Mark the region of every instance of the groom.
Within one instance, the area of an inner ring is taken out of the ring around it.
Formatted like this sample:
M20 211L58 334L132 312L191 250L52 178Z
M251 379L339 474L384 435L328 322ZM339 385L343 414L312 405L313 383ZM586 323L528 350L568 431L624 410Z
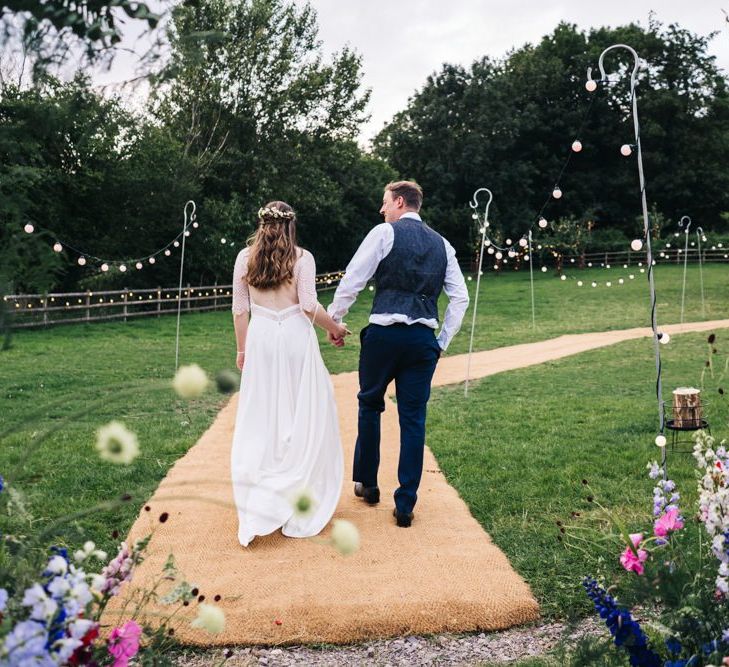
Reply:
M419 214L423 196L421 187L413 181L399 181L386 185L380 212L386 221L373 228L363 241L348 266L328 311L334 320L341 322L359 293L373 276L376 290L369 323L360 333L361 347L359 370L360 381L358 431L354 456L353 475L355 494L372 506L381 499L377 479L380 456L380 417L385 408L384 397L388 384L395 379L400 429L399 487L394 494L396 524L401 527L410 527L422 472L425 437L426 408L432 379L438 359L460 327L469 301L466 285L451 244L424 223ZM439 335L434 335L438 324L438 297L443 289L449 300ZM345 341L329 334L329 340L336 346L343 346Z

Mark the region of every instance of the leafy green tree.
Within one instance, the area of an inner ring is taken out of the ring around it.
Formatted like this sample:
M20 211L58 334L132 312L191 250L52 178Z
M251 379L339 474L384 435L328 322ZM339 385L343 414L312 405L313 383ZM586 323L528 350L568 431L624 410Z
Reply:
M477 188L485 185L495 192L490 218L509 237L521 234L533 223L542 207L548 220L579 218L591 210L597 228L620 229L627 239L636 236L635 216L640 210L636 163L619 155L620 145L634 142L628 95L629 72L633 63L623 51L606 57L607 70L625 73L619 80L591 96L584 89L586 67L596 67L601 50L615 43L631 44L650 66L640 73L638 90L649 203L673 220L687 213L709 230L722 228L721 213L729 208L729 170L723 157L729 149L729 96L726 79L707 52L709 40L674 25L666 27L652 19L647 29L634 24L614 29L600 28L585 32L565 23L539 42L510 52L503 60L480 59L468 69L446 64L375 139L375 150L403 176L417 178L425 188L426 211L434 224L451 238L463 254L468 249L469 213L466 203ZM557 178L565 195L557 201L549 197ZM583 144L582 152L570 153L572 142L577 137ZM560 171L571 154L570 163L560 179Z

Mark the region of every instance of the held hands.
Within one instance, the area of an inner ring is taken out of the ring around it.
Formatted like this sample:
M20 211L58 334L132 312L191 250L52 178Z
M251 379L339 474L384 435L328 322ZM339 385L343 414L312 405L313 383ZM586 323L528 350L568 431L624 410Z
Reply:
M336 347L343 347L345 343L344 339L346 335L351 335L352 332L348 329L344 323L337 323L336 328L333 332L331 331L327 332L327 337L328 341Z

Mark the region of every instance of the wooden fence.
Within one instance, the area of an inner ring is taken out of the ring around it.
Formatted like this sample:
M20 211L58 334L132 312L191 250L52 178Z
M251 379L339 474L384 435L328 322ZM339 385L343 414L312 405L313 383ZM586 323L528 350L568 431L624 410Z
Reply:
M186 285L180 298L178 287L162 288L132 289L62 293L11 295L3 297L12 328L28 328L73 323L124 320L141 317L157 317L177 313L179 300L183 313L231 309L232 302L232 285L194 286ZM336 272L316 276L317 291L335 288L344 273Z
M69 323L109 321L172 314L177 313L178 287L160 288L128 289L112 291L91 291L68 293L13 295L4 297L12 328L27 328ZM232 285L196 286L187 285L181 293L182 311L186 313L230 309L232 301ZM645 259L645 252L615 251L563 257L562 268L567 271L588 267L594 268L632 266ZM683 262L683 249L673 248L653 251L657 264L674 264ZM702 247L702 261L729 263L729 249ZM321 291L335 287L344 275L343 271L316 275L317 289ZM537 246L534 250L535 267L554 266L555 261L550 252ZM522 260L503 266L503 270L516 269L528 269L528 264ZM697 248L688 248L688 262L694 264L698 262ZM491 255L484 254L484 268L493 263ZM468 271L476 271L476 263L462 267Z

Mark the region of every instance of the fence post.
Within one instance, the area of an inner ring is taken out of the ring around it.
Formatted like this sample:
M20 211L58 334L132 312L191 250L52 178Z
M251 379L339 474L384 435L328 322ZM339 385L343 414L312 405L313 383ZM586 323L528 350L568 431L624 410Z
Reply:
M213 287L213 296L214 294L213 303L213 310L216 311L217 309L217 291L218 282L216 278L214 289Z
M124 317L123 318L124 322L127 322L128 308L128 294L129 290L125 287L123 290L123 300L124 304L123 309L123 313Z
M191 300L192 294L191 289L191 285L188 281L187 286L186 294L187 296L187 310L190 311L191 309Z
M90 298L91 294L89 290L87 290L86 295L85 306L86 304L85 318L87 322L90 321Z
M161 313L161 287L158 287L157 292L157 317L160 317Z
M48 301L47 292L44 296L42 301L43 305L43 323L44 327L48 325L48 315L47 311Z

